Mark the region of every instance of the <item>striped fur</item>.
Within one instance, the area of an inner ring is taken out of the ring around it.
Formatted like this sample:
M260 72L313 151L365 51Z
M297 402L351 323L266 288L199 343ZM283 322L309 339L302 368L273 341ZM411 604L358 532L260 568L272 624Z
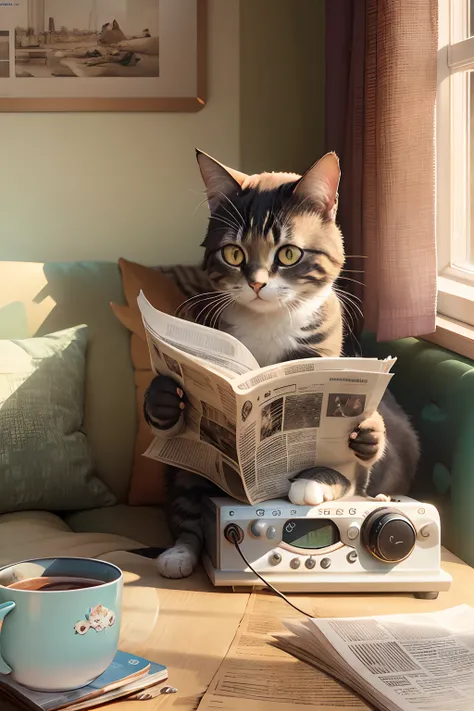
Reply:
M344 263L343 237L335 222L340 165L333 153L326 156L301 177L290 173L274 173L249 176L227 168L205 154L198 153L198 160L206 187L211 214L204 243L205 253L202 267L170 267L161 270L175 280L188 298L178 312L181 316L231 333L247 346L261 366L292 359L338 356L343 352L343 327L341 305L334 286ZM389 494L406 492L413 475L418 456L418 442L405 414L389 399L383 406L384 418L377 412L358 426L348 442L359 464L356 479L351 482L333 470L314 468L301 472L292 483L289 496L294 503L319 503L353 493ZM202 546L201 499L220 491L206 479L184 471L171 471L168 477L170 528L176 539L176 545L158 558L158 569L166 577L183 577L190 574L197 563ZM294 264L283 264L279 256L288 248L297 250L298 258ZM225 247L231 247L231 257L238 256L240 264L229 264ZM147 412L148 419L153 420L153 412Z

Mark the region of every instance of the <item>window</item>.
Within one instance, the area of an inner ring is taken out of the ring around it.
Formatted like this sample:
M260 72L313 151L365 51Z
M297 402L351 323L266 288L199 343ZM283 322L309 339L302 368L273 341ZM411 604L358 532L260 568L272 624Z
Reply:
M436 120L436 164L438 280L438 313L474 327L474 0L439 0L439 27L438 86Z

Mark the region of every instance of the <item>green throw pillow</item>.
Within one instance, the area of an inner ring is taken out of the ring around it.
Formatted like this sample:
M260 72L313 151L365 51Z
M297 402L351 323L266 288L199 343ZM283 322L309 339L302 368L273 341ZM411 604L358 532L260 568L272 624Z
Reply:
M42 337L20 340L0 340L0 513L34 509L55 511L84 509L115 503L115 498L101 481L94 475L91 454L85 434L82 430L87 337L87 326L78 326Z

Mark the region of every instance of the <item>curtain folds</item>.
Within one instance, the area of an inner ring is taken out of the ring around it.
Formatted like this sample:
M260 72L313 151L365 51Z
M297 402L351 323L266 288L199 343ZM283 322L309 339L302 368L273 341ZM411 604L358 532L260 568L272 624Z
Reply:
M437 45L437 0L326 0L326 148L337 152L341 160L342 174L338 218L345 237L347 258L342 286L364 302L365 329L376 331L378 341L426 334L435 331L436 299L435 187L435 116Z

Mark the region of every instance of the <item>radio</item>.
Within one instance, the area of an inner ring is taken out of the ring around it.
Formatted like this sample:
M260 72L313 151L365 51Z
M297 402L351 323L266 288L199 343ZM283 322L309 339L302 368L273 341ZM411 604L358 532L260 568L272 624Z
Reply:
M204 518L205 545L204 567L215 586L250 586L263 587L262 579L284 592L409 592L426 599L435 599L440 591L448 590L453 579L441 567L440 518L435 506L406 497L397 497L388 504L372 499L353 497L329 502L317 507L292 505L288 500L272 500L256 506L243 504L228 497L206 499Z

